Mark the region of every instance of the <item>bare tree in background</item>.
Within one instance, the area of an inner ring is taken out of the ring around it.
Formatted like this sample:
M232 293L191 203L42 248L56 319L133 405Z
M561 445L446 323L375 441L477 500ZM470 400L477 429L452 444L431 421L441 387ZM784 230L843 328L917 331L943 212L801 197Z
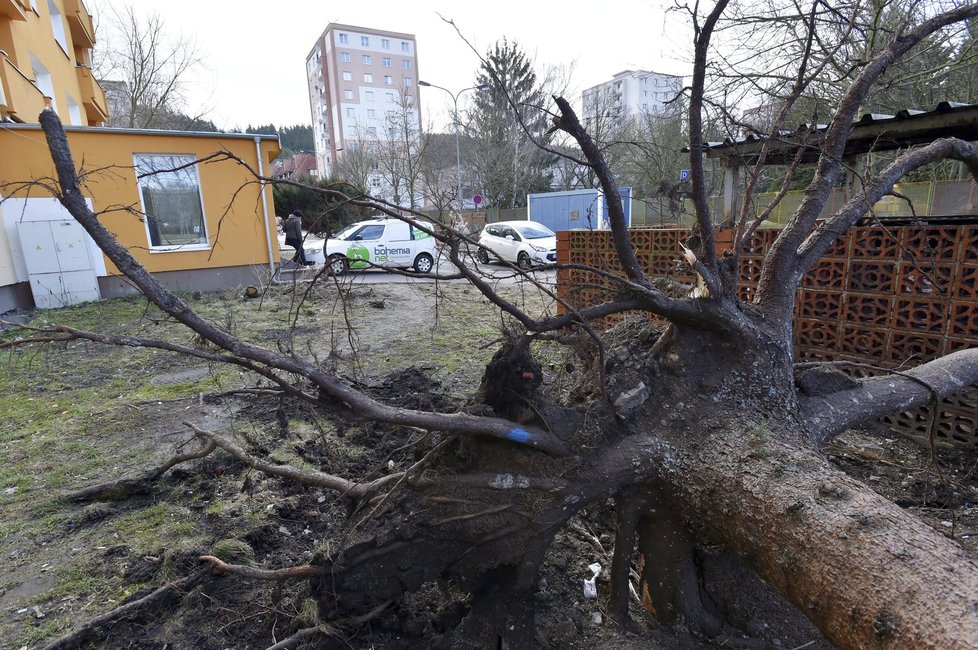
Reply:
M186 98L184 92L187 77L200 63L195 40L184 36L170 37L164 19L157 13L139 14L131 4L113 12L107 24L106 35L99 37L99 44L106 44L96 61L98 78L114 82L109 85L110 105L112 109L122 108L120 112L110 114L107 125L131 128L188 128L204 116L186 116Z
M302 355L256 347L200 316L155 280L109 235L86 205L57 115L48 110L40 117L57 167L61 200L117 267L155 304L212 345L196 349L131 337L120 343L176 350L250 370L281 391L338 418L382 422L434 433L425 452L411 468L372 480L270 463L221 434L194 427L201 439L256 469L335 492L351 506L349 543L292 574L325 576L309 586L322 612L368 620L372 612L430 583L448 584L465 593L465 618L445 635L447 647L535 647L534 610L540 564L555 535L579 509L614 498L617 521L607 611L620 623L628 620L630 571L636 543L646 558L641 577L661 622L679 623L708 638L740 637L705 600L694 547L705 544L741 561L808 617L835 645L847 648L972 648L978 638L978 565L959 546L829 463L819 448L848 428L958 392L978 380L978 350L963 350L898 374L863 379L839 378L830 365L803 368L819 390L799 389L792 350L792 316L798 283L830 246L908 171L941 159L959 160L978 176L978 145L949 137L902 153L821 223L817 220L843 170L842 156L855 117L881 75L920 43L978 15L974 2L942 11L919 5L911 20L891 27L890 38L856 66L818 145L820 157L802 203L767 254L756 297L747 305L738 298L738 257L761 219L744 208L737 217L734 253L719 257L707 197L703 128L711 63L725 54L711 46L728 6L725 1L689 10L696 37L688 113L691 181L698 235L687 258L698 278L696 287L667 286L646 274L629 239L615 181L601 151L564 98L555 96L552 125L574 139L606 196L621 278L593 272L613 284L606 302L584 309L567 308L561 315L534 317L499 295L465 260L473 243L448 229L433 232L465 278L515 323L475 390L476 407L466 412L438 413L383 405ZM592 342L586 357L602 381L582 403L557 403L540 389L540 368L529 347L536 337L567 333L570 327ZM845 30L856 18L858 6L829 7L818 0L797 9L796 37L809 45L781 71L791 87L773 123L781 123L824 65L809 55L820 38ZM634 310L648 311L670 322L662 336L636 331L608 351L590 323L604 316ZM119 343L93 333L52 330L51 335ZM771 18L758 13L757 26L779 21L775 6ZM395 216L396 207L372 201L374 209ZM307 639L324 632L317 627L300 631Z

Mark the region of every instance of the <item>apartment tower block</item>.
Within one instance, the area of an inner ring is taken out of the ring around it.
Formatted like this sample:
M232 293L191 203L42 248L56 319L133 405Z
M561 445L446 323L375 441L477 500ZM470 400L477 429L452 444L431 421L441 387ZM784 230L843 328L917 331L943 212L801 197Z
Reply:
M420 114L417 108L417 89L418 71L415 36L408 34L330 23L307 56L306 67L318 174L328 176L343 153L362 143L384 139L395 115L403 115L407 106L410 119L420 128Z

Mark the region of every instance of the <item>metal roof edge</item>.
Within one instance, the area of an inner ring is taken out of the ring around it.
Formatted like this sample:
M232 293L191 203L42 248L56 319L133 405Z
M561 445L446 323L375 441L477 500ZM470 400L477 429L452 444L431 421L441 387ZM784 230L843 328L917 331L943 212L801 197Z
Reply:
M105 133L153 136L177 136L203 138L241 139L253 140L257 137L263 140L279 140L279 136L270 134L191 131L152 129L140 129L116 127L97 127L70 125L63 125L65 132L70 133ZM12 122L0 122L0 129L5 129L38 131L42 130L40 124Z

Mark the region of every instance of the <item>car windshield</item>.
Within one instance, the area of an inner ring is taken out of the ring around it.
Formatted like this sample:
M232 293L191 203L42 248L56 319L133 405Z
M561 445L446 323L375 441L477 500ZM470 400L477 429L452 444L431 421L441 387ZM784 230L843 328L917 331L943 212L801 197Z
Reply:
M514 227L525 239L538 239L551 237L555 237L555 233L546 227L540 224L521 224Z

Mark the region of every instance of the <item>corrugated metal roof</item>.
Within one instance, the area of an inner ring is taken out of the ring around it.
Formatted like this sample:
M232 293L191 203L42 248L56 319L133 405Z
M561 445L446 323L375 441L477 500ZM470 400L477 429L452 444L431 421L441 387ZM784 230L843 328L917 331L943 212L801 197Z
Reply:
M888 151L926 143L942 137L952 136L971 141L978 140L978 105L958 102L942 101L931 110L908 108L898 111L895 115L880 113L865 113L855 120L844 155L848 157L874 151ZM764 142L771 142L768 164L782 164L794 157L799 146L808 149L802 162L811 162L818 157L819 146L828 124L801 124L794 130L781 129L775 137L753 134L706 143L707 155L711 157L744 157L747 163L756 158Z

